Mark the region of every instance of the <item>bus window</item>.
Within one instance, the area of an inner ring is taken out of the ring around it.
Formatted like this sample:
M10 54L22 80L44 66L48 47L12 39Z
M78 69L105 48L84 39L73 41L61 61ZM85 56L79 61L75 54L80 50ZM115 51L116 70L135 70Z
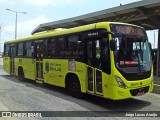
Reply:
M23 56L23 43L18 43L18 56Z
M10 47L11 51L10 54L11 52L10 56L12 57L15 57L16 55L16 44L12 44Z
M120 46L119 50L115 51L115 59L117 63L116 64L118 68L126 72L135 73L133 72L149 71L151 68L150 60L150 56L148 54L150 53L149 50L148 46L147 41L140 38L127 37L125 41L122 41L122 39L120 36L119 39ZM131 67L135 69L130 69ZM140 67L141 66L143 67Z
M9 56L9 49L10 45L5 45L4 50L4 55L5 57Z
M32 53L31 49L32 43L31 41L27 42L26 41L25 48L25 56L30 57L32 57Z
M55 38L51 38L53 39L49 40L48 47L48 57L55 57L56 55L56 39Z
M71 35L73 36L69 36L68 39L68 49L72 51L76 51L78 46L77 45L77 41L79 41L79 37L76 35Z
M79 57L83 55L82 48L82 41L80 40L78 35L71 35L73 36L69 36L68 39L68 50L67 50L69 54L69 57L79 58L81 58Z
M95 55L96 53L96 66L99 68L101 68L101 47L100 40L96 40L95 43L96 49L95 53L96 51Z
M111 73L110 62L110 56L109 45L108 41L109 42L107 38L102 38L102 44L101 42L102 46L101 44L102 48L102 59L101 57L102 61L102 71L103 71L109 74Z
M63 58L64 54L65 54L64 47L64 38L63 37L59 37L58 39L58 43L56 47L57 47L57 56L61 58Z

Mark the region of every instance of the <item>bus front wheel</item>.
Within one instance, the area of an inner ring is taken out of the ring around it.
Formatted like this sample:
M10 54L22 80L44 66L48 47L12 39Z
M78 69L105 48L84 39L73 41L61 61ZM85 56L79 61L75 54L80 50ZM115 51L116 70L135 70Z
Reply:
M76 98L82 98L83 96L83 92L82 94L81 89L79 81L77 77L76 76L72 76L70 77L68 83L69 81L68 86L68 88L67 88L70 95Z

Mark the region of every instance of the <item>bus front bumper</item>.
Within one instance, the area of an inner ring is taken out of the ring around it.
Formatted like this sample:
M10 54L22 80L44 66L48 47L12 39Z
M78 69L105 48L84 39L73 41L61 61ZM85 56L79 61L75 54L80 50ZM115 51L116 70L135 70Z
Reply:
M144 94L152 92L153 88L153 81L151 84L140 87L134 88L121 88L118 86L113 86L112 84L111 88L112 86L112 91L111 89L112 93L111 91L109 95L111 97L108 97L114 100L118 100L132 98L138 96L143 96Z

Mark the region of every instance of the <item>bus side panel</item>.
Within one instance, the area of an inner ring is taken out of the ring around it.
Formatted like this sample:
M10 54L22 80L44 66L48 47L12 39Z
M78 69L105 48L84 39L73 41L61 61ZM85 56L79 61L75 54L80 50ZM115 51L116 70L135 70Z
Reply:
M65 87L65 76L68 71L68 60L54 59L44 59L43 62L44 79L44 82L52 85L63 87Z
M18 76L18 68L22 65L19 61L19 58L15 58L14 60L15 66L15 75Z
M44 65L43 69L44 73L44 82L49 84L58 86L63 87L65 87L65 78L68 72L69 73L73 73L77 75L81 86L81 90L82 92L86 92L86 82L87 76L86 78L87 69L85 64L83 63L78 62L74 61L64 60L56 59L58 60L48 59L47 60L43 60Z
M4 57L3 61L4 71L5 71L10 74L10 68L11 70L10 65L10 57Z
M88 80L87 75L87 65L83 63L79 62L76 62L76 73L79 79L81 87L81 92L86 93L87 89L87 78Z
M103 96L106 98L110 98L108 97L112 95L111 91L110 93L110 89L109 86L110 88L109 81L110 80L112 80L108 77L111 77L109 75L103 72L102 73L102 84Z
M34 59L30 58L25 58L27 59L23 59L23 63L24 67L23 67L24 69L24 73L26 78L33 80L37 79L35 77L35 72L36 72L34 68L35 64L34 66L35 62L34 64Z
M34 62L35 61L31 58L15 58L15 70L16 68L15 72L18 77L18 68L21 67L23 68L23 70L25 78L33 80L35 80L35 70L34 65L35 67Z

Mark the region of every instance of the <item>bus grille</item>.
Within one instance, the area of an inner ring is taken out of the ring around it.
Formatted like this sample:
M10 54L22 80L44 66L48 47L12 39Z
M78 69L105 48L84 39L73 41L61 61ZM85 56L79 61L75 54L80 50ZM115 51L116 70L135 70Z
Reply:
M149 86L145 87L132 90L130 90L131 95L133 96L137 96L140 91L143 91L144 93L144 94L148 92L149 88Z

